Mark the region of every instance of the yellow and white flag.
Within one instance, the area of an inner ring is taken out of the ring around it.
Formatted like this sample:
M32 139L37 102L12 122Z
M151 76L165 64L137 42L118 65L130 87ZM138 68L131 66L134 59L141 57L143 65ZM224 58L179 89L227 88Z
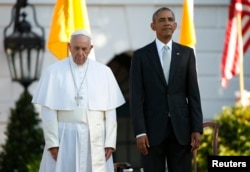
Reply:
M195 29L194 25L193 16L193 0L184 0L182 14L182 19L180 31L180 37L179 42L184 45L194 48L196 43Z
M87 9L86 5L85 0L57 0L57 1L54 8L53 17L51 23L49 36L47 44L47 46L49 50L56 58L60 60L65 58L69 55L68 46L68 45L70 38L71 33L78 29L85 29L91 33L90 30L90 26L89 22Z

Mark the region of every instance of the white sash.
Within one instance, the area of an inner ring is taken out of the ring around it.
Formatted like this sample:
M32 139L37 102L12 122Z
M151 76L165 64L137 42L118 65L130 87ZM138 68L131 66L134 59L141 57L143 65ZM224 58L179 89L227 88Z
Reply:
M88 123L87 116L87 110L82 107L76 107L75 110L68 110L70 111L63 110L59 110L58 113L58 121L66 122L77 123L81 122Z

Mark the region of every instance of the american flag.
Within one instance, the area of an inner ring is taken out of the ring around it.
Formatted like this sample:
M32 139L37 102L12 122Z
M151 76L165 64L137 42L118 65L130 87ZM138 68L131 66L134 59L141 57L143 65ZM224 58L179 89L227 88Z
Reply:
M246 52L250 45L250 0L231 0L231 3L229 7L229 14L228 21L226 29L226 33L223 54L221 63L222 77L221 84L224 88L228 86L228 81L236 75L239 74L240 66L240 55L242 54L242 55ZM241 25L240 25L242 32L242 41L239 40L237 28L238 21L237 20L237 14L241 14ZM241 53L243 51L243 54Z

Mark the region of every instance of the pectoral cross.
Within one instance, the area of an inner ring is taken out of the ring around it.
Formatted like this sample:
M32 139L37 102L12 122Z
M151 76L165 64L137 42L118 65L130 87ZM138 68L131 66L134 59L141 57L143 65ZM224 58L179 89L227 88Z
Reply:
M82 96L78 95L75 97L75 99L78 107L80 104L80 100L84 99L83 98Z

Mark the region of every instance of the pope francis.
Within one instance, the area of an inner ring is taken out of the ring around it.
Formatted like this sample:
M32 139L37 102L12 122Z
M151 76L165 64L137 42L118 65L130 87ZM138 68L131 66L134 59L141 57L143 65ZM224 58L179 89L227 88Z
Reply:
M68 58L57 62L48 67L43 74L34 93L32 103L37 104L41 106L41 112L42 124L45 141L45 147L40 166L39 172L114 172L112 153L116 147L117 126L116 113L116 108L125 103L124 98L112 72L109 67L94 60L91 60L88 56L92 49L91 38L90 34L84 30L76 30L71 36L69 46L69 50L71 54Z

